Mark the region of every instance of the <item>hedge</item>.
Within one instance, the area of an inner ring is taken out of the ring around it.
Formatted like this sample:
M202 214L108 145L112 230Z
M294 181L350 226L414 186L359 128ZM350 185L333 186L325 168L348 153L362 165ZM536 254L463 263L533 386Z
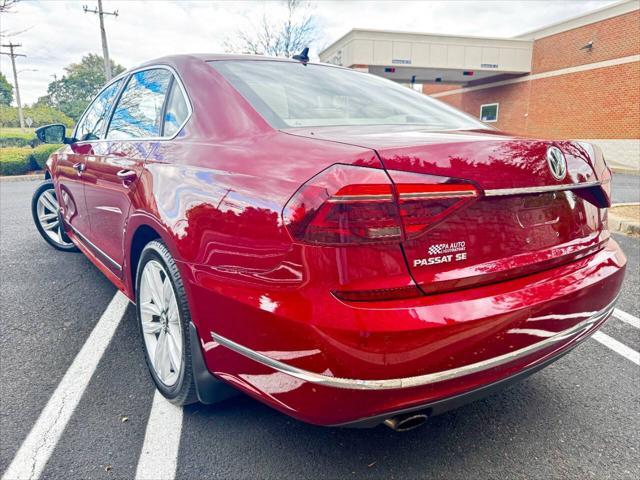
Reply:
M0 147L34 147L40 143L39 141L33 132L28 133L18 132L12 132L4 131L0 130Z
M19 175L27 173L31 169L30 160L33 149L28 147L24 148L12 147L0 149L0 175Z
M32 150L32 157L34 169L44 169L47 160L52 153L60 148L63 145L49 144L42 144Z
M0 148L0 175L20 175L35 170L39 170L43 168L50 154L62 145L42 145L36 148L24 147L12 147Z
M25 119L32 118L32 127L36 128L44 125L56 123L61 123L68 127L73 125L73 120L63 113L49 106L36 106L23 108L23 114ZM0 127L20 127L18 107L4 106L0 106Z

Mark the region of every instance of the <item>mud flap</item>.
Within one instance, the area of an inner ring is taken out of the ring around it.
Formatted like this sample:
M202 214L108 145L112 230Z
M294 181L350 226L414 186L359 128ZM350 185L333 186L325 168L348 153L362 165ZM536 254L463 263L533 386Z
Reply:
M69 228L64 220L61 210L59 208L58 213L58 219L59 223L62 227L60 230L62 239L63 241L68 243L72 242L70 238L68 237L67 232L68 228Z
M207 368L205 363L200 345L200 340L195 325L190 321L189 328L193 374L198 400L204 404L214 404L235 396L240 395L239 391L212 375Z

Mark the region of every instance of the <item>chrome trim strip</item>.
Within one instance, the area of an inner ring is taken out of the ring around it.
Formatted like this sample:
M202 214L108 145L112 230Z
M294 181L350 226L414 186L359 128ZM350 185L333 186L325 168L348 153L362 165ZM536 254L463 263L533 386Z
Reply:
M211 331L211 336L214 341L250 359L293 377L312 383L335 388L361 390L381 390L409 388L427 385L476 373L500 366L519 359L567 339L585 332L593 325L606 318L613 312L617 296L611 303L585 320L569 328L543 340L518 350L472 364L448 370L411 377L376 380L363 380L332 377L304 370L274 359L256 351L252 350L215 333Z
M328 203L351 202L364 201L389 201L393 200L393 196L390 194L373 194L369 195L350 195L336 196L332 197L327 200Z
M462 190L458 191L434 192L405 193L402 193L399 195L400 199L407 200L429 198L427 199L436 198L447 198L470 197L474 197L478 195L478 192L474 190L473 191L467 190Z
M121 264L119 264L88 239L88 238L81 233L74 227L66 222L65 222L82 241L84 243L88 245L92 248L108 261L116 268L120 271L122 270Z
M602 182L596 181L592 182L588 182L576 184L568 184L544 186L518 188L494 189L484 190L484 196L502 196L526 194L539 193L553 192L557 191L570 190L600 186Z
M446 198L471 197L479 196L477 191L458 190L460 191L438 192L427 192L405 193L400 193L399 198L403 200L410 200ZM358 201L372 201L381 200L388 201L393 200L393 196L390 194L373 194L365 195L349 195L335 196L328 199L327 202L332 203Z
M484 190L484 196L488 197L543 193L594 187L603 185L598 181L575 184L547 185L547 186L495 189ZM470 197L474 197L478 195L476 191L463 191L438 192L402 193L398 196L403 200L420 199L447 198ZM384 200L392 200L392 195L354 195L350 196L338 196L330 198L328 202L332 203L346 201L361 201Z

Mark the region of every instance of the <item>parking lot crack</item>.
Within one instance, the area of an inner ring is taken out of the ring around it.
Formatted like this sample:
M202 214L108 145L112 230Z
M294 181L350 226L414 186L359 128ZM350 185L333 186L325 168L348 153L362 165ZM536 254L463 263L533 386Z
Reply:
M56 291L54 297L58 297L61 295L71 287L73 287L74 286L85 280L86 273L80 275L74 279L69 281Z

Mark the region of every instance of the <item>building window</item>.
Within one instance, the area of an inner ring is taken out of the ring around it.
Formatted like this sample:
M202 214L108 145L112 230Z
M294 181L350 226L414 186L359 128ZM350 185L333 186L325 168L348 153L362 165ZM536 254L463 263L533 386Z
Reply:
M481 105L480 112L480 117L481 121L489 123L492 122L496 122L498 119L498 110L500 104L496 103Z

